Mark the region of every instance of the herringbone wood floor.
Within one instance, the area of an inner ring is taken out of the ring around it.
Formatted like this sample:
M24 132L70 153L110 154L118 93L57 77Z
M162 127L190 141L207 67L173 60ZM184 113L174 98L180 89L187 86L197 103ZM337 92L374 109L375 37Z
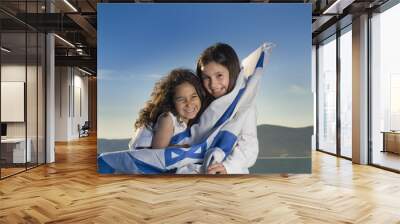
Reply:
M318 152L313 152L313 173L308 175L291 175L287 178L279 175L253 176L206 177L202 176L181 177L171 176L104 176L96 174L96 137L89 137L75 142L56 144L56 163L40 167L4 180L0 181L0 223L173 223L374 223L400 223L400 175L368 166L353 165L351 162Z

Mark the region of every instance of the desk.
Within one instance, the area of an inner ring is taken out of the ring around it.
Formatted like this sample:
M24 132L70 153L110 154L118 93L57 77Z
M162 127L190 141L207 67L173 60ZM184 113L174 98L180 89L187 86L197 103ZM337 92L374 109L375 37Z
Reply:
M29 137L27 140L28 144L25 152L25 138L7 138L5 139L1 139L2 150L1 153L2 159L5 159L7 163L20 163L31 162L31 140ZM27 158L27 161L24 160Z
M387 131L385 132L380 132L383 133L383 152L390 152L398 154L400 154L400 132Z

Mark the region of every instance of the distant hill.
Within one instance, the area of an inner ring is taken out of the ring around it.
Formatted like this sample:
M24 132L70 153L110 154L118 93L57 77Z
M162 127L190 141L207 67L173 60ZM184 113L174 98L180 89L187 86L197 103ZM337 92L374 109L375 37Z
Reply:
M124 150L128 150L128 144L130 140L131 139L98 139L97 142L97 148L98 154L105 152L119 151Z
M257 126L257 130L259 145L259 157L309 157L311 154L311 138L313 131L313 127L295 128L281 127L283 126L267 125L265 124ZM128 149L128 144L130 139L98 139L98 153L115 151L126 150Z
M312 126L300 128L292 128L280 126L262 124L262 125L257 126L257 130L259 145L260 152L259 153L259 157L305 157L311 156L311 137L313 133L313 128Z

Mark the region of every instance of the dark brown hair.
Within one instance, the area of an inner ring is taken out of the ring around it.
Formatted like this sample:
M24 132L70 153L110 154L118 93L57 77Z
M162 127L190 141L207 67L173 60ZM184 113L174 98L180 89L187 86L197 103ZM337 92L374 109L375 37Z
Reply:
M238 76L240 71L240 62L238 57L236 53L233 48L229 45L224 43L216 43L203 51L199 57L197 61L197 66L196 71L197 75L201 78L202 71L201 68L212 62L222 65L228 69L229 73L229 83L228 92L230 92L234 87ZM214 98L207 92L206 92L207 100L208 102L211 97L211 102Z
M191 70L185 69L174 69L166 76L160 80L156 83L151 94L150 100L147 101L144 107L140 110L138 119L136 120L134 125L136 130L137 129L144 126L151 128L155 123L160 115L165 112L170 112L177 116L177 112L176 112L173 99L175 94L175 90L177 86L184 83L188 83L192 85L195 89L202 103L203 103L205 93L202 87L200 80ZM200 111L198 116L200 115Z

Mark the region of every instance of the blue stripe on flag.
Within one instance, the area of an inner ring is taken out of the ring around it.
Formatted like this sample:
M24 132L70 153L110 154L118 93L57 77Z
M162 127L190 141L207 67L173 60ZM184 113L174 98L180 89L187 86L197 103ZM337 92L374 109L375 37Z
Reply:
M237 138L234 134L228 131L220 131L216 136L213 141L209 148L212 148L217 147L221 149L225 152L225 159L231 152L233 147L236 142Z
M165 157L165 164L167 167L183 159L184 159L185 153L182 149L176 148L171 148L173 147L165 149L164 155ZM175 156L172 155L176 154L175 155Z
M238 94L235 98L232 103L224 113L221 117L216 123L214 126L214 128L216 128L218 127L226 121L232 114L240 98L243 94L245 90L245 88L243 88L239 90Z
M98 173L103 174L111 174L115 172L115 171L107 162L106 163L102 157L98 157Z
M190 128L187 128L187 129L183 131L172 137L169 144L172 145L176 145L184 139L188 137L192 137L191 136Z
M264 59L264 50L261 54L256 66L256 68L260 68L258 67L262 68L263 67Z
M207 144L208 143L204 142L203 143L194 145L189 149L186 151L180 148L171 147L166 149L165 150L164 152L165 164L167 167L176 163L184 159L188 158L197 159L203 159L207 148ZM197 153L197 152L200 148L200 152Z

